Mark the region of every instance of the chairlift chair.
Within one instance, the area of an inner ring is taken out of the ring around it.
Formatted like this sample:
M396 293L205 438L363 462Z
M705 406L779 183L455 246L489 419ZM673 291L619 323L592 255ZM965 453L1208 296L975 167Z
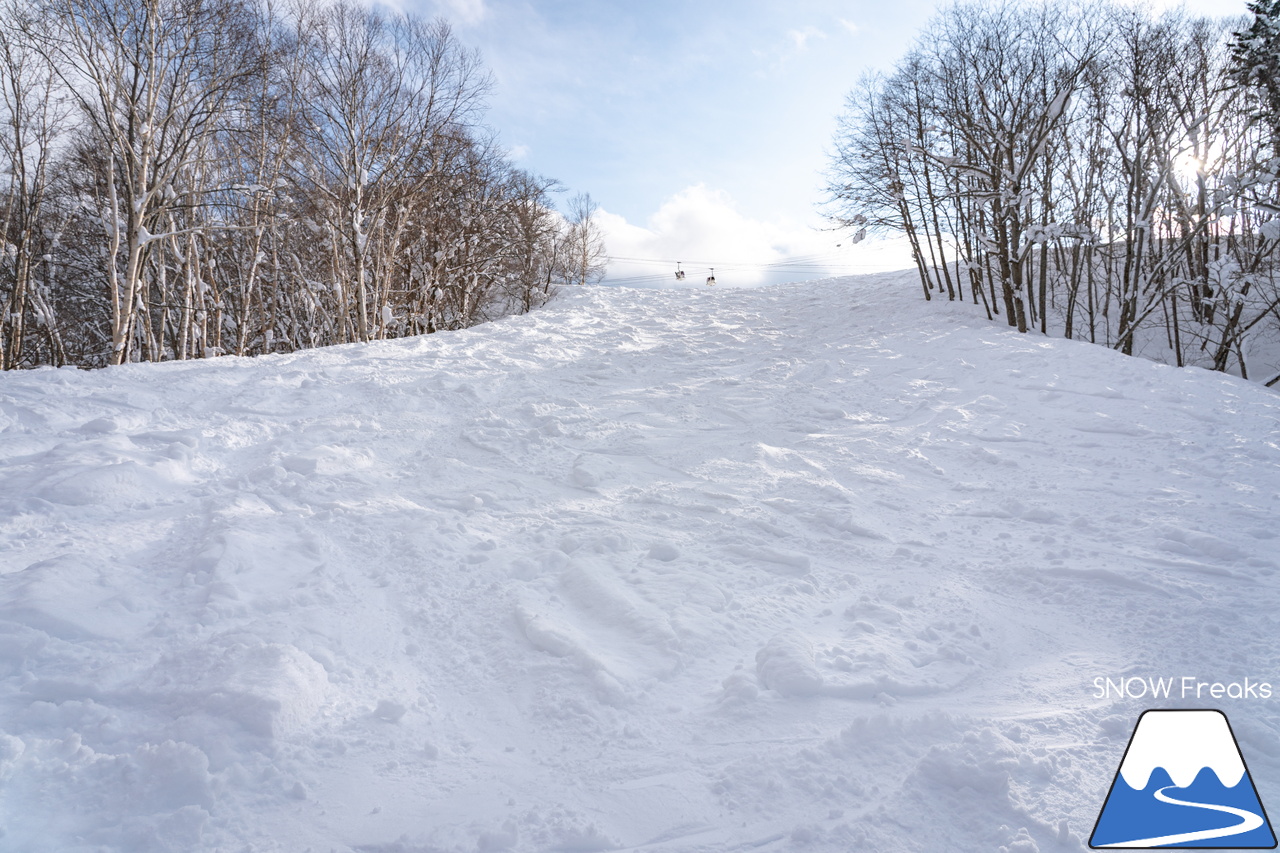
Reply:
M713 286L717 283L714 274L714 268L711 268L711 274L706 280L706 284L709 286Z

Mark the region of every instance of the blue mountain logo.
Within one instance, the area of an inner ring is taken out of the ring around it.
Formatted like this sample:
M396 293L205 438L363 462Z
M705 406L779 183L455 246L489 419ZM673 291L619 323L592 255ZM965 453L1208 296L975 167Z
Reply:
M1225 714L1215 710L1149 710L1141 714L1096 824L1088 846L1095 849L1209 848L1274 849L1278 844Z

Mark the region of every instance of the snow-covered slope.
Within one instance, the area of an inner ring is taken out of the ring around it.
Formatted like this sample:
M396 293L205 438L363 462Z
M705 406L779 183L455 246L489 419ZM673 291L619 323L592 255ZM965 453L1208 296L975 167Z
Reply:
M1278 695L1280 404L1274 392L1230 377L1162 366L1083 344L1010 333L958 306L923 305L907 277L887 275L754 290L579 290L540 312L455 334L273 358L0 375L0 847L7 851L852 850L1081 851L1141 709L1210 702L1095 699L1095 677L1190 676L1207 681L1273 680ZM1264 804L1280 798L1275 699L1214 701L1229 714Z

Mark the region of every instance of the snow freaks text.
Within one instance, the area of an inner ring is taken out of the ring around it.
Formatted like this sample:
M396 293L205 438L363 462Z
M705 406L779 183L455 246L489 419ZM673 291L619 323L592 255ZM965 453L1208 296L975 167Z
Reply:
M1101 699L1107 698L1210 699L1271 699L1273 694L1271 683L1245 678L1241 681L1224 682L1204 681L1194 676L1168 677L1134 677L1097 677L1093 679L1094 698Z

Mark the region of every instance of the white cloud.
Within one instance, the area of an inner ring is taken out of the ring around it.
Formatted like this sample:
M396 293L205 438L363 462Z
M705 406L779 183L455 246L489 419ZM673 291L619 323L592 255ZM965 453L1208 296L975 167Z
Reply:
M852 247L849 237L788 220L761 221L742 214L727 193L698 183L679 192L665 201L642 228L602 209L598 214L610 258L608 280L633 286L675 286L676 261L688 273L686 283L702 284L714 266L718 285L753 286L785 280L805 280L831 275L905 268L910 258L870 243Z
M800 30L790 30L787 35L794 45L797 51L803 52L807 47L808 42L812 39L826 39L826 33L814 26L808 26Z
M759 59L764 61L764 66L755 72L758 77L768 77L783 72L793 60L807 52L814 42L829 38L824 31L814 26L810 25L802 28L786 30L783 39L773 38L767 48L753 49L752 54Z
M385 6L402 13L410 13L428 18L441 17L453 25L473 26L481 23L489 17L489 10L486 4L487 0L359 0L369 6Z
M516 144L508 149L506 158L513 162L518 162L527 158L531 152L529 146L522 144Z
M484 0L436 0L442 15L451 22L466 25L478 24L487 17L488 11Z
M853 35L859 34L861 30L860 26L854 22L842 18L838 21L844 29L849 33Z

